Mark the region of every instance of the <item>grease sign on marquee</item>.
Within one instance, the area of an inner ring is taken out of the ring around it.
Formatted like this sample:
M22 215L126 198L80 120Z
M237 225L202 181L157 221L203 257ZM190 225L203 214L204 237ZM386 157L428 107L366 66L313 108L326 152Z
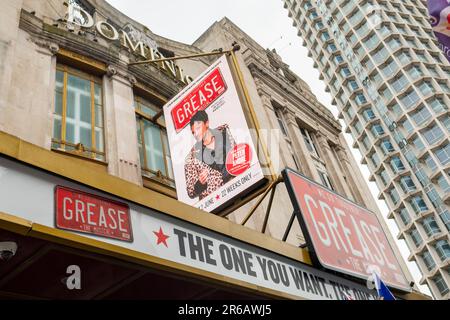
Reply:
M133 235L131 227L130 213L129 206L126 204L65 187L57 186L55 189L56 215L56 227L62 229L70 230L129 242L133 242Z
M403 290L410 291L409 285L405 277L376 215L335 193L287 168L283 173L289 193L303 231L311 248L315 253L321 265L329 269L349 274L364 279L368 278L374 269L379 272L382 280L391 286Z

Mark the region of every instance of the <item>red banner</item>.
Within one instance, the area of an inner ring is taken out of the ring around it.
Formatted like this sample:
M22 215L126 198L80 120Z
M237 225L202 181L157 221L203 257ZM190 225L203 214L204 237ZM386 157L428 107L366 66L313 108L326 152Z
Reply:
M356 276L360 278L368 278L374 270L378 272L384 282L394 287L409 291L410 289L406 279L380 223L376 215L335 193L317 184L290 170L284 170L285 180L296 211L300 212L300 224L321 265L327 268Z
M189 92L184 99L177 104L171 111L173 122L177 133L181 131L186 125L188 125L192 117L197 111L204 110L227 90L226 85L219 68L216 68L200 83Z
M66 187L57 186L55 190L56 214L56 227L58 228L80 232L129 242L133 242L133 237L131 225L130 212L128 205L101 197L74 190Z

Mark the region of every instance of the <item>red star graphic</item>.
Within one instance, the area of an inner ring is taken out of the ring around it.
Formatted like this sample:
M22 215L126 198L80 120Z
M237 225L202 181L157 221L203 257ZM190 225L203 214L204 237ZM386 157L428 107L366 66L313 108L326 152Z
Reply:
M220 199L220 195L217 195L216 198L216 200L219 200Z
M156 235L157 239L157 245L160 245L158 244L163 243L168 249L168 246L166 240L170 237L167 235L165 235L162 229L162 227L161 226L158 232L154 231L152 232Z

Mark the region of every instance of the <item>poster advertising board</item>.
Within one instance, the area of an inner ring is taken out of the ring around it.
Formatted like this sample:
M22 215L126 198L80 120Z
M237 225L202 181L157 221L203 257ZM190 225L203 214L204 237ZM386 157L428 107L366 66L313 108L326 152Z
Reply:
M303 232L310 248L315 254L319 263L325 268L344 273L363 279L368 279L374 271L379 274L382 280L392 287L406 291L410 291L410 287L391 246L376 215L368 210L320 185L292 170L286 168L283 172L287 188Z
M250 133L230 68L225 55L220 58L169 102L164 107L164 113L172 161L178 200L208 212L224 206L228 202L264 179L263 174Z

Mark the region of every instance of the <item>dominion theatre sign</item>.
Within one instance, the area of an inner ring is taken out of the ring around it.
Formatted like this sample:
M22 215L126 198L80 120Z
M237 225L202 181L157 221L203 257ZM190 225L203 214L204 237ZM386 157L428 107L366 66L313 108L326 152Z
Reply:
M138 55L146 60L152 60L165 58L163 54L159 52L155 41L145 34L129 24L119 30L111 24L106 21L95 21L91 14L78 4L76 1L72 0L67 3L68 8L66 16L67 20L67 28L72 31L77 26L83 29L89 30L93 29L105 39L112 42L120 41L120 44L131 52ZM169 75L186 84L190 83L193 79L189 76L183 74L183 70L172 61L164 61L158 63L158 67Z

